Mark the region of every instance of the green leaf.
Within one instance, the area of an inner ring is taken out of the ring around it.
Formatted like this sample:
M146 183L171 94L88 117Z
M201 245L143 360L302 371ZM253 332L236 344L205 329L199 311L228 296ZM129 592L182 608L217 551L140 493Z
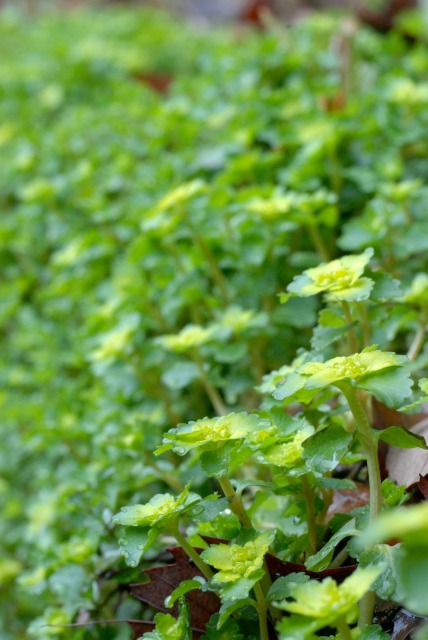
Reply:
M254 600L247 598L243 598L245 599L230 601L223 601L219 611L219 615L217 625L217 629L221 629L231 615L240 609L246 606L254 606Z
M339 425L333 424L315 434L303 442L304 456L308 468L314 471L322 473L333 471L347 452L353 436L345 430Z
M391 546L386 544L379 544L364 552L359 557L359 563L361 567L379 567L383 570L381 574L375 581L372 588L381 599L388 600L393 600L400 601L401 597L398 584L397 565L398 560L402 552L400 545Z
M371 278L375 283L370 296L371 299L381 301L399 299L402 294L402 292L399 281L395 279L388 273L381 271L373 271L370 275Z
M401 507L396 509L381 513L377 519L364 531L359 541L359 547L368 547L374 544L393 538L398 538L406 543L420 547L424 546L428 548L428 539L426 533L428 529L428 502L424 502L419 504L406 507Z
M177 363L162 373L162 381L169 389L178 390L184 389L186 387L192 382L200 376L197 365L191 362L183 362L181 363Z
M336 308L328 308L320 311L318 318L318 324L314 329L311 341L311 345L313 349L321 351L343 337L355 323L351 325L346 323L341 313Z
M147 549L154 543L160 533L160 529L145 527L127 527L123 532L119 540L120 553L124 558L126 564L131 567L136 567Z
M235 582L218 584L217 586L219 595L223 601L235 601L247 599L254 585L262 579L264 575L264 569L261 568L251 574L251 577L242 577Z
M169 608L173 606L177 599L185 595L189 592L196 589L200 589L205 582L204 578L197 576L194 579L186 580L181 583L165 600L165 606Z
M385 632L382 629L380 625L371 625L369 626L365 626L360 632L356 640L390 640L390 636Z
M229 500L226 498L220 498L216 495L213 495L199 502L188 511L188 515L199 522L209 522L215 518L229 506Z
M428 449L426 442L423 436L414 433L401 426L393 426L382 430L372 430L374 437L396 447L403 448L417 448Z
M400 367L382 371L379 375L375 374L369 375L363 378L358 381L358 387L370 392L379 400L387 406L391 408L399 407L403 402L405 398L409 397L412 393L412 381L409 376L409 371L405 368Z
M327 568L329 565L333 556L337 544L347 537L355 536L359 534L359 532L356 528L356 522L353 518L334 534L331 537L325 545L315 554L311 556L306 560L305 565L310 571L321 571Z
M294 573L279 578L272 584L265 598L269 601L280 600L291 597L293 585L308 582L310 579L308 575L302 572Z
M217 478L227 474L231 460L232 454L235 449L240 447L240 442L237 446L237 443L232 441L220 445L215 449L203 452L200 458L201 466L205 473L210 477L215 477Z
M424 616L428 614L427 584L428 564L427 546L405 545L397 562L397 569L398 583L401 599L405 607L414 613Z
M188 605L182 597L179 606L179 615L177 619L169 614L159 613L154 618L156 625L155 631L146 633L141 637L147 640L192 640L192 633L190 623L190 610Z
M238 362L242 360L246 355L248 350L245 342L239 342L228 345L222 346L215 354L215 360L218 362L228 364L233 364Z
M314 634L318 629L322 627L322 622L313 619L295 615L292 615L287 617L283 617L277 625L281 640L311 640L314 638Z
M388 478L386 478L382 483L382 495L386 504L390 507L400 506L408 500L410 496L406 491L406 486L399 486Z

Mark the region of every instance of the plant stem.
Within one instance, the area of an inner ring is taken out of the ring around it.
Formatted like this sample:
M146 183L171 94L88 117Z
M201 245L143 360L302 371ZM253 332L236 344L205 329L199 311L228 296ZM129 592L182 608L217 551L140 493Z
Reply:
M352 640L352 636L350 628L347 622L345 617L341 617L336 621L335 625L339 632L339 636L340 640Z
M419 354L423 346L425 340L426 324L426 318L425 313L422 317L419 325L407 354L408 359L411 361L415 360Z
M346 547L340 551L334 559L333 559L328 568L331 569L335 569L341 567L344 562L348 558L349 554L348 549L347 551Z
M313 492L309 482L308 473L301 476L302 486L302 491L306 507L306 516L308 532L308 551L309 555L315 554L317 550L316 518Z
M222 475L218 480L221 488L226 498L230 499L230 505L231 509L239 519L242 526L249 529L253 528L251 521L248 516L245 510L240 496L238 496L233 487L227 475Z
M350 383L343 382L336 384L345 396L356 423L358 433L366 455L368 471L370 494L370 520L372 521L376 519L380 513L382 501L381 484L381 480L377 450L377 444L371 433L371 429L363 406L358 398L356 390L352 387Z
M260 640L269 640L269 634L267 620L267 605L262 588L258 581L253 587L257 602L257 608L259 619L260 636Z
M330 255L328 250L321 235L317 226L310 225L306 225L311 241L314 247L323 261L328 262L330 261Z
M348 344L350 355L359 352L356 335L354 327L351 327L348 334ZM353 320L348 302L342 300L342 309L343 309L346 321L348 324L352 324Z
M223 416L227 414L228 410L225 404L218 391L211 383L207 375L201 358L199 354L196 350L192 350L192 356L198 368L201 380L213 407L218 416Z
M368 319L367 309L365 304L357 301L357 307L360 319L362 332L364 341L364 347L370 346L371 341L371 334L370 325Z
M177 526L173 527L171 532L181 547L186 553L196 566L209 581L214 575L209 566L204 562L196 551L189 543L186 539L180 532Z
M230 499L230 505L232 510L238 517L241 524L244 528L252 529L253 526L244 508L240 493L235 491L227 475L225 475L218 478L220 486L226 498ZM269 590L272 584L272 582L268 566L266 560L263 562L265 572L263 577L260 582L260 586L262 593L266 594ZM278 610L273 607L269 607L272 619L278 619Z
M181 212L182 216L188 227L195 243L199 248L202 254L209 266L211 273L212 280L217 286L223 298L227 302L231 301L225 278L218 266L218 262L210 247L203 236L198 233L198 232L186 211L185 207L182 207Z
M355 420L359 436L366 454L370 491L369 518L371 522L377 519L381 509L382 500L381 481L377 449L377 445L372 435L369 423L364 409L358 398L356 390L348 383L343 382L336 384L345 396ZM358 624L361 626L372 623L375 600L375 594L370 591L365 594L360 603L360 615Z
M359 605L360 612L358 622L358 626L361 627L372 624L373 619L373 615L376 597L374 592L368 591L361 600Z

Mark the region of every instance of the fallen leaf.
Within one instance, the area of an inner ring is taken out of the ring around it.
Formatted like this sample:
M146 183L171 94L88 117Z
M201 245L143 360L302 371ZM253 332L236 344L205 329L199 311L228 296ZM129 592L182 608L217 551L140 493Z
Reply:
M333 577L336 581L340 583L356 569L357 565L346 566L335 569L326 569L320 572L314 572L307 570L305 566L281 560L270 554L266 554L266 563L273 580L294 573L302 572L309 576L312 579L322 580L326 577Z
M415 414L406 414L388 407L373 397L372 404L373 427L380 430L393 426L402 426L408 429L428 418L427 413L423 412ZM378 444L378 454L382 480L390 476L389 472L386 465L386 457L390 448L388 444L380 440Z
M373 426L377 429L383 429L392 426L402 426L406 428L409 428L427 418L427 413L407 414L388 407L373 397L372 407L373 419Z
M259 26L263 26L263 17L266 12L273 13L273 5L272 0L251 0L244 9L239 18L240 21L252 23L254 25Z
M172 81L172 77L170 75L152 72L153 73L144 73L135 73L134 78L138 81L148 86L156 92L161 94L165 94L168 90Z
M403 485L407 488L419 481L419 477L424 476L428 474L428 451L416 448L412 449L405 449L389 446L387 450L385 461L386 469L390 478L399 485ZM422 435L428 441L428 417L409 428L409 431L418 435Z
M416 615L404 609L400 609L394 619L393 634L392 632L391 640L407 640L410 636L411 632L419 627L419 626L427 619Z
M175 562L165 565L142 570L144 576L150 578L149 582L128 585L128 590L132 596L159 611L178 615L177 607L167 608L164 601L182 582L201 574L189 559L185 552L179 547L168 548ZM190 606L190 613L193 638L196 640L201 637L210 618L220 607L220 599L212 592L196 590L187 593L185 597ZM297 572L303 572L313 579L323 579L329 576L333 577L337 582L341 582L356 569L356 565L348 566L335 569L327 569L321 572L308 571L305 566L281 560L271 554L266 554L266 565L273 580ZM148 629L143 626L151 623L135 621L128 621L134 632L133 640L137 640L144 631ZM229 541L210 537L203 537L210 544L226 543Z
M172 554L174 563L142 570L143 576L150 578L149 582L129 585L128 589L132 596L157 610L174 615L178 614L177 606L168 609L165 605L165 599L183 582L202 575L190 560L185 552L179 547L174 547L167 550ZM198 590L189 592L185 597L190 606L191 627L194 633L203 631L212 614L219 610L220 604L218 597L212 592L202 592Z
M386 5L384 9L378 12L372 10L366 7L362 7L358 9L358 15L361 20L375 29L381 32L387 32L393 28L396 16L403 10L415 7L417 4L417 0L390 0Z
M369 501L369 488L367 484L359 482L356 482L356 488L350 489L338 489L334 490L332 501L327 511L324 521L325 525L337 514L347 514L356 508L365 506Z

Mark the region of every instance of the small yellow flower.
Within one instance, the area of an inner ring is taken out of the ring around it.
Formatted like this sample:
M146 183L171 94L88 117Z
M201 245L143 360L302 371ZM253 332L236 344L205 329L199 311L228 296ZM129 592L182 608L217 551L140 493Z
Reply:
M424 273L420 273L415 276L412 282L409 290L402 299L403 302L414 305L424 307L428 306L428 275Z
M207 328L198 325L190 324L185 327L177 334L171 334L158 337L156 341L168 350L180 353L196 348L206 343L212 339L215 330L213 327Z
M146 505L136 505L123 507L120 512L113 517L113 523L125 526L153 526L158 525L170 517L175 517L189 505L200 499L198 495L189 492L189 487L187 486L177 499L170 494L156 494Z
M275 444L267 448L263 453L257 457L257 461L266 464L282 467L296 467L303 459L303 444L316 430L310 425L309 425L297 433L292 441Z
M202 446L209 447L214 443L222 442L233 440L244 439L247 435L257 431L259 427L263 427L265 422L260 419L257 415L251 415L244 412L232 413L225 416L212 418L205 418L185 424L180 424L175 428L168 431L163 440L163 445L154 453L160 453L172 448L177 453L182 455L191 449Z
M275 399L283 399L292 396L302 390L316 390L324 388L330 385L334 385L344 380L352 380L357 381L379 372L401 366L407 360L405 356L399 356L394 353L377 350L373 347L369 347L362 352L353 355L334 358L324 363L318 362L310 362L303 365L294 372L285 377L283 383L278 386L274 394Z
M312 618L323 620L323 625L331 624L339 618L346 616L350 618L350 622L354 621L357 613L356 604L370 588L373 583L383 570L383 567L371 567L357 570L339 586L331 577L327 577L321 582L313 580L305 583L296 584L293 589L292 595L295 600L293 602L285 601L278 603L279 607L289 612Z
M213 545L201 553L201 557L209 564L220 571L214 575L213 583L223 583L236 582L243 578L250 579L254 574L260 570L263 564L264 557L268 550L275 536L274 532L264 532L253 540L248 542L243 545L235 544L226 545L226 544Z
M285 303L292 294L301 297L307 297L321 293L325 293L328 301L359 301L367 299L375 282L369 278L361 277L364 270L373 255L373 249L367 249L364 253L357 255L349 255L314 268L308 269L294 279L292 283L287 287L288 294L281 294L281 301Z

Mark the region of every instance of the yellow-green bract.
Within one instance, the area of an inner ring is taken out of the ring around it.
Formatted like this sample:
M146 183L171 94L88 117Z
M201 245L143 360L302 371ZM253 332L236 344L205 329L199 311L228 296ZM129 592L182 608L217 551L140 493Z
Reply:
M355 605L370 588L383 569L382 567L370 567L357 570L339 586L331 577L327 577L321 582L313 580L303 584L296 584L292 592L295 601L281 601L277 606L289 612L312 618L322 619L325 626L344 616L349 617L348 622L354 622L356 615Z
M250 579L262 566L264 557L275 537L275 532L264 532L253 540L248 542L243 545L235 544L228 545L224 544L214 545L202 552L201 557L209 564L219 570L212 579L213 583L224 583L235 582L243 578Z
M318 294L323 292L327 294L326 299L330 301L359 301L367 299L374 284L372 279L365 277L361 277L365 268L373 255L373 249L367 249L362 254L345 256L314 268L307 269L300 275L295 278L287 288L288 294L281 294L281 301L286 302L291 295L306 297Z
M122 508L120 512L113 517L113 523L125 526L153 526L158 525L171 517L174 518L188 506L200 500L200 496L189 491L189 486L187 486L177 499L169 493L155 495L149 502L144 505L127 506Z
M216 443L242 439L257 432L262 429L265 436L276 430L273 426L266 427L266 421L261 419L256 415L251 415L244 412L238 413L231 413L225 416L212 418L205 418L185 424L180 424L175 428L168 431L163 440L163 445L157 449L156 453L160 453L172 448L177 453L182 455L191 449L203 446L209 447Z
M285 378L283 383L278 386L274 396L278 399L290 397L302 389L313 390L318 390L345 380L359 380L376 373L401 366L407 360L405 356L400 356L390 352L385 352L378 350L374 347L370 347L359 353L353 355L333 358L324 363L316 362L310 362L303 365Z

